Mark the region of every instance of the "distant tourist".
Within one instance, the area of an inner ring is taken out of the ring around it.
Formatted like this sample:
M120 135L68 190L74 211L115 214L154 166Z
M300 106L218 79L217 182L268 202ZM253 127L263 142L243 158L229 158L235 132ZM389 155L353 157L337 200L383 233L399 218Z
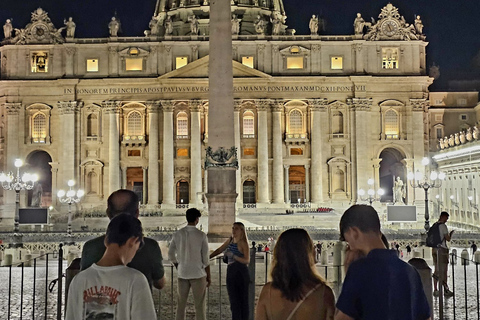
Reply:
M315 247L316 253L316 261L320 261L322 250L322 244L319 240L316 245L316 249Z
M244 224L240 222L235 222L232 227L232 235L218 248L209 255L211 259L226 250L225 254L228 258L227 277L226 281L227 285L227 289L229 297L232 316L232 320L249 320L248 290L250 279L247 266L250 261L250 256L249 251L248 240Z
M287 319L332 320L335 312L335 298L332 290L318 273L315 266L315 257L313 241L305 229L290 229L283 232L278 239L273 256L273 262L270 276L272 281L267 283L263 288L257 304L255 320L283 320Z
M412 252L411 246L408 244L407 243L406 249L407 253L407 257L409 257L411 254L411 250Z
M449 290L447 282L447 277L449 254L449 250L447 245L447 241L451 241L454 230L449 232L446 223L449 218L449 214L445 211L441 211L439 219L431 228L435 228L435 225L438 225L439 239L440 243L437 248L432 248L432 256L435 267L435 270L433 275L434 283L434 296L439 296L438 283L440 276L443 280L444 294L445 297L453 297L453 292Z
M340 238L347 242L352 251L358 251L366 257L352 262L348 268L341 292L336 307L335 320L366 319L386 319L419 320L430 319L430 310L420 277L416 269L412 266L398 258L396 252L386 249L380 229L380 221L377 213L373 207L366 205L354 205L345 211L340 221Z
M476 251L477 251L477 246L473 240L472 243L471 248L472 252L472 256L474 256Z
M120 214L111 220L108 226L105 238L106 249L101 259L92 265L92 267L76 275L71 282L69 289L67 308L65 319L72 320L95 319L99 318L106 319L122 319L126 320L149 319L156 319L156 315L152 297L147 280L141 272L126 266L133 258L143 244L143 236L141 223L138 219L128 214Z
M209 262L209 255L208 242L206 234L196 228L202 213L196 208L191 208L186 211L187 226L177 231L173 236L169 248L168 256L177 269L178 277L178 283L177 294L178 300L177 305L176 320L184 320L187 301L190 289L191 287L194 301L196 320L206 320L206 288L210 285L211 281Z
M158 289L162 289L165 285L165 281L163 263L163 259L160 248L157 241L153 239L144 237L145 244L142 250L138 251L128 266L133 268L143 273L151 287L153 286ZM138 206L139 202L138 197L132 190L121 189L112 193L107 200L107 215L111 220L117 215L121 213L127 213L138 219L139 211ZM101 236L86 242L83 247L81 261L81 270L85 270L101 259L106 249L104 244L105 236Z

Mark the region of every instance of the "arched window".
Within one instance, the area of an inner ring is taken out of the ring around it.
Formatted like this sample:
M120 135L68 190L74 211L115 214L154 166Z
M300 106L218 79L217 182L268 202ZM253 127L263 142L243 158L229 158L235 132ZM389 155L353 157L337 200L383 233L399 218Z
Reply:
M88 173L87 177L86 181L87 179L86 187L87 185L86 192L88 194L97 194L98 192L98 185L97 176L95 172L92 171Z
M397 112L391 109L387 111L386 111L384 115L384 119L385 127L384 125L385 133L385 138L388 139L398 139L399 137L399 133L398 116Z
M98 135L98 120L97 115L92 113L93 114L89 114L87 118L87 136L92 137L97 137Z
M33 144L34 143L45 143L46 141L47 129L47 120L46 116L42 113L38 113L33 116L32 137Z
M343 113L338 111L339 112L334 112L332 115L332 133L335 135L343 135L344 131L343 124Z
M184 112L179 112L177 115L177 137L184 137L188 136L188 117L186 113Z
M143 134L142 115L137 111L133 111L128 114L127 121L127 135L132 136L143 136Z
M248 137L251 136L253 137L254 133L255 135L254 119L254 115L252 111L245 111L243 115L243 135Z
M301 112L299 110L295 109L290 112L289 123L289 134L302 134L303 132L303 116Z
M246 180L243 184L243 202L244 204L251 203L256 203L256 195L255 182L252 180Z

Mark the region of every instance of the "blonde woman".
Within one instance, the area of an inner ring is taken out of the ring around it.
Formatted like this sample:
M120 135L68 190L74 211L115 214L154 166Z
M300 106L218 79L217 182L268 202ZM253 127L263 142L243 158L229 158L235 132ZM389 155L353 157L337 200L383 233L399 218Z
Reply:
M210 255L211 259L226 250L225 254L228 258L227 277L226 281L232 315L232 320L248 320L248 313L249 309L248 304L248 287L250 280L247 266L250 261L250 256L249 251L248 240L244 224L240 222L235 222L232 227L232 235L218 248Z
M257 304L255 320L301 320L305 319L314 320L333 320L335 309L335 298L332 290L318 273L315 267L315 251L312 239L304 229L289 229L281 234L274 249L271 277L272 281L267 283L263 288Z

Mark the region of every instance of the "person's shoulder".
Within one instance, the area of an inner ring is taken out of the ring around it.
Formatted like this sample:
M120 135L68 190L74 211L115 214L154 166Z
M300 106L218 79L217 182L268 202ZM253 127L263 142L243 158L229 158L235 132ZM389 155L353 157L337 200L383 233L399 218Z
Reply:
M105 235L103 235L89 240L84 243L83 248L94 246L96 246L100 244L104 245L104 241Z
M144 240L145 246L153 246L158 247L159 245L158 246L158 241L154 239L146 237L144 237Z

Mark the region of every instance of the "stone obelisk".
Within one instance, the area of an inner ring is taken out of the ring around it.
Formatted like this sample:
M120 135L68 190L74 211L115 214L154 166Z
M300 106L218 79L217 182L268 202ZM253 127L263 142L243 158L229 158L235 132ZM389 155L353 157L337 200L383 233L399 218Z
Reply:
M210 0L209 62L209 98L208 145L205 164L207 172L208 187L206 196L208 201L209 213L208 233L210 238L225 237L231 233L231 226L235 219L236 183L236 157L234 138L234 111L233 88L231 16L230 1L224 0Z

